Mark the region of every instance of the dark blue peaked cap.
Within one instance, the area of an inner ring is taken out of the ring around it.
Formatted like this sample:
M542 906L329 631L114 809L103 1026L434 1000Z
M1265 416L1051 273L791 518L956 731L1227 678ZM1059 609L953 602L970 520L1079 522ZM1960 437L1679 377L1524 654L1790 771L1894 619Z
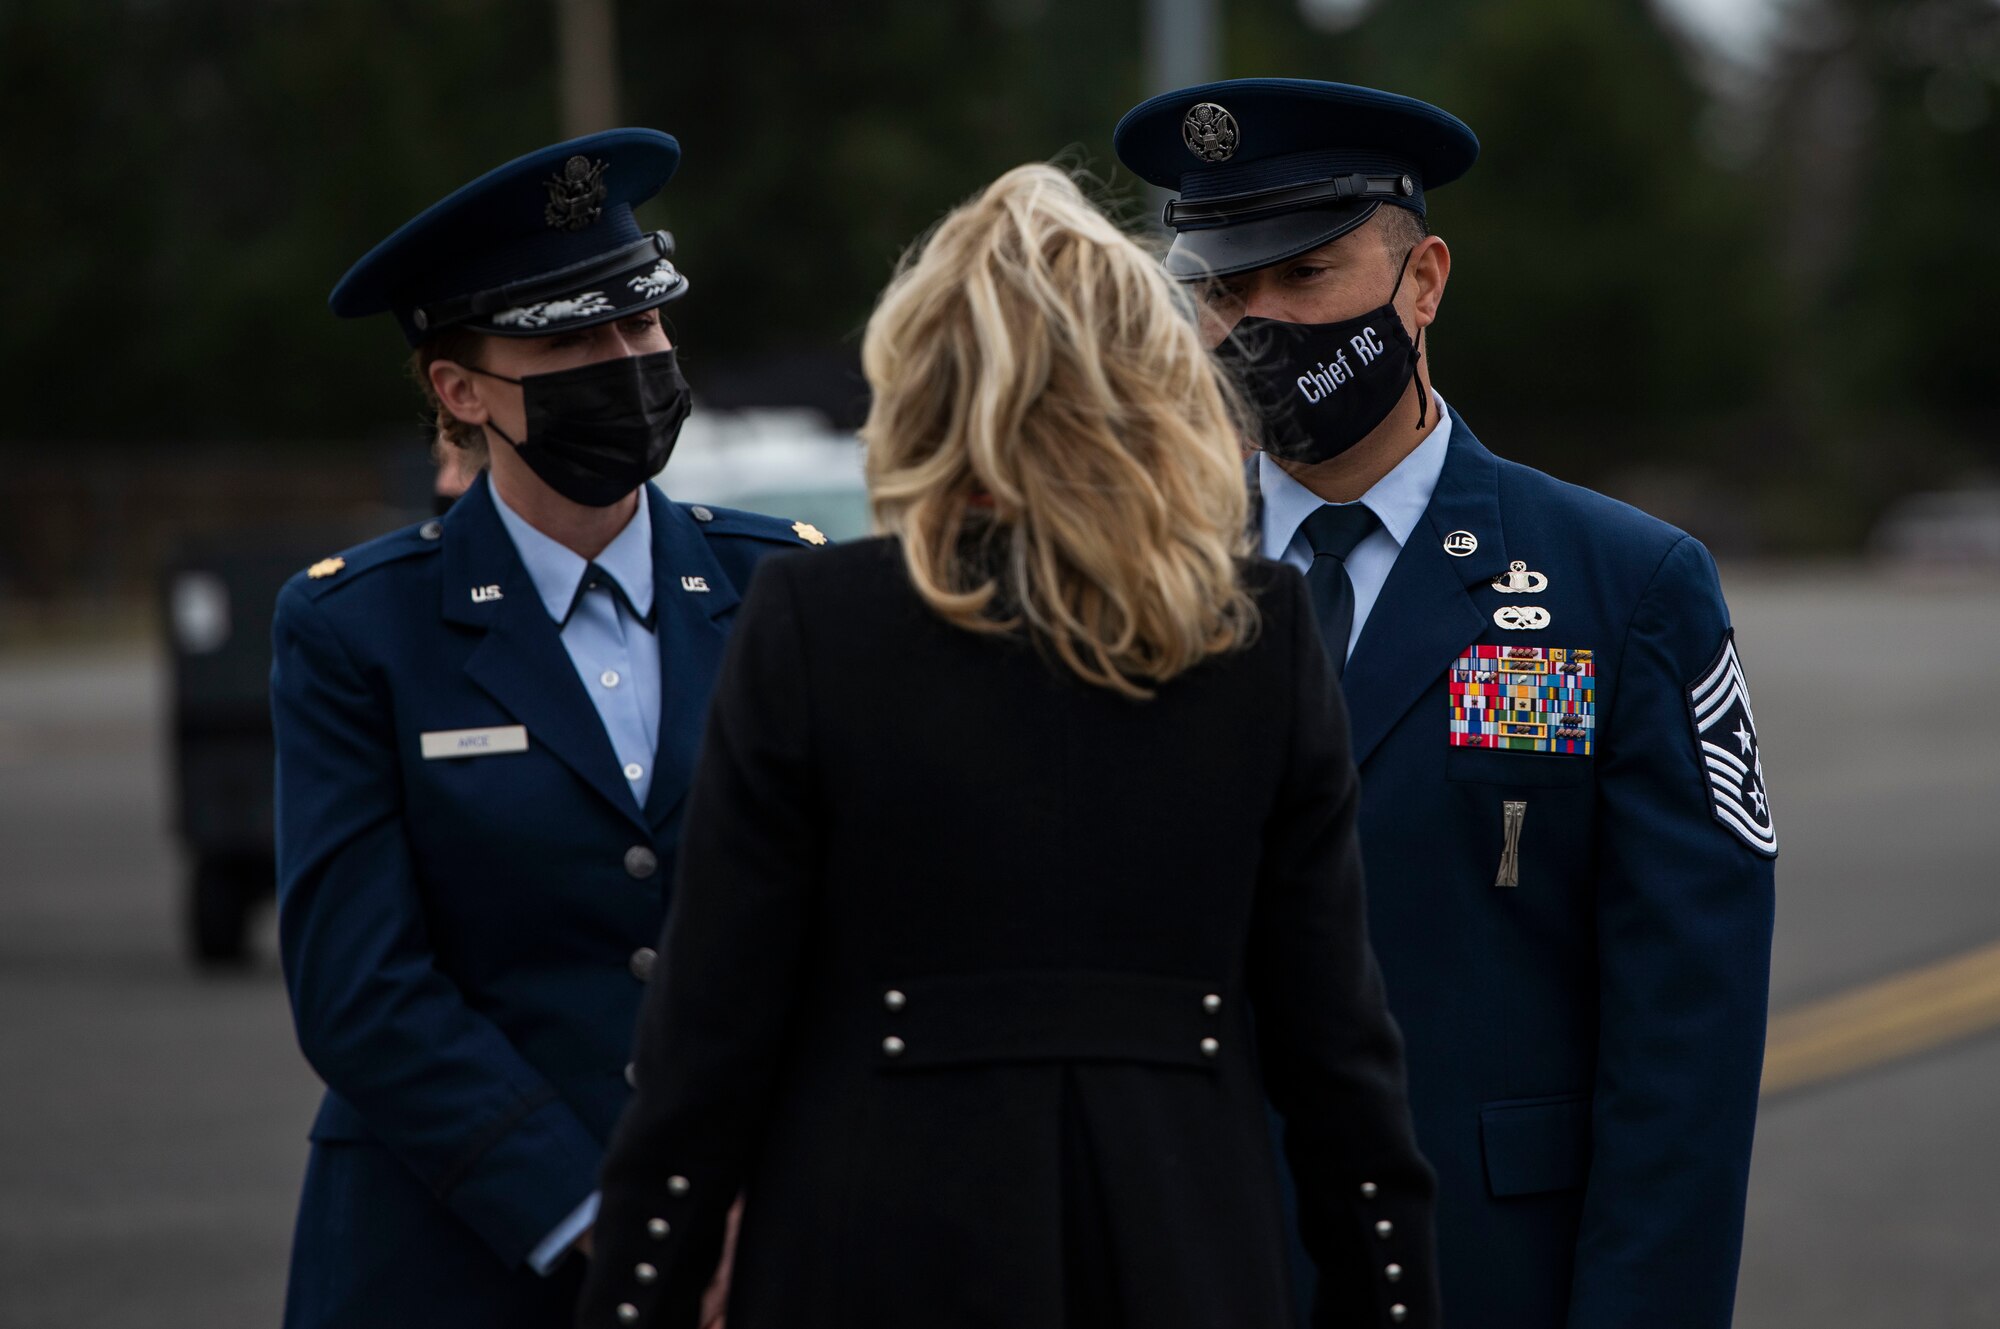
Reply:
M1276 263L1319 247L1362 224L1386 203L1425 214L1425 191L1460 178L1478 158L1479 140L1462 121L1435 106L1400 95L1339 83L1296 79L1266 78L1221 81L1161 94L1128 111L1114 131L1114 149L1121 162L1150 184L1179 192L1164 218L1177 235L1165 262L1170 274L1181 279L1231 275Z
M446 328L458 327L498 336L533 337L611 321L680 297L689 284L672 263L673 239L667 231L641 232L632 209L657 194L674 173L681 156L677 139L658 131L627 127L578 138L527 154L476 179L414 217L357 262L330 293L329 307L342 318L393 312L413 347Z

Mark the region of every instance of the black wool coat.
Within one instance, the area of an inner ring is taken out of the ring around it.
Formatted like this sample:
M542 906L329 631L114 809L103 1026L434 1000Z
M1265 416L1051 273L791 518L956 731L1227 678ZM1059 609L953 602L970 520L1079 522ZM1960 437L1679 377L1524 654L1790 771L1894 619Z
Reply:
M1201 665L1139 702L1082 683L1028 645L954 629L926 609L909 585L895 541L871 540L760 570L732 636L689 806L676 891L639 1027L635 1090L609 1151L580 1325L693 1326L735 1196L747 1197L727 1319L731 1328L1272 1329L1295 1324L1266 1096L1283 1111L1306 1243L1322 1273L1314 1325L1436 1324L1431 1172L1412 1139L1401 1052L1367 938L1347 722L1297 572L1259 561L1246 573L1263 618L1253 645Z

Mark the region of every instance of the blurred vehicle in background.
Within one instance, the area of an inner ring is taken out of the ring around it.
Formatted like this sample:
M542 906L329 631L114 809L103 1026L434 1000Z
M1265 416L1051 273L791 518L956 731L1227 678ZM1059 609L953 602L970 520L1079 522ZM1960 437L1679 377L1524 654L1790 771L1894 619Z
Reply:
M2000 572L2000 488L1910 494L1892 503L1869 536L1868 551L1873 557L1922 570L1960 572Z
M861 446L853 434L834 430L820 413L807 409L760 409L723 413L696 410L689 418L669 465L656 480L673 499L749 510L811 523L836 542L867 535L871 527L863 475Z
M402 484L396 506L343 522L301 526L244 528L184 543L162 572L160 591L168 651L172 828L184 851L182 926L189 958L202 967L230 966L248 959L251 924L274 894L273 742L269 710L270 626L276 598L286 579L320 559L418 519L431 497L462 486L447 474L434 479L425 465L420 485ZM869 525L859 446L853 435L836 432L809 409L694 413L669 467L657 480L674 499L761 511L811 523L835 541L864 535Z
M303 527L251 528L185 542L164 569L160 587L169 666L169 796L173 831L183 847L182 926L189 957L205 968L237 963L247 959L249 923L274 891L275 871L272 799L274 752L268 696L272 610L281 587L299 569L386 528L380 521Z

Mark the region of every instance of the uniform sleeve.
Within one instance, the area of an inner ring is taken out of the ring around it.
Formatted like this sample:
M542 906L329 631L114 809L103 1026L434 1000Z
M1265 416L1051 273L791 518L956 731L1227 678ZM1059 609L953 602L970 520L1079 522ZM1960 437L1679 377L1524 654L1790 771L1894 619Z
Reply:
M591 1192L601 1147L552 1087L436 967L404 829L401 779L391 720L393 699L370 684L316 603L294 586L282 593L275 616L272 691L276 740L280 943L298 1037L306 1058L332 1091L358 1111L369 1131L506 1262L516 1265Z
M807 673L786 558L762 564L732 633L690 796L674 898L659 947L661 964L641 1010L635 1055L636 1091L619 1122L602 1174L603 1199L578 1325L617 1327L620 1305L634 1306L641 1324L693 1329L701 1295L718 1262L729 1208L742 1187L763 1131L798 992L812 891L822 872L823 835L809 767Z
M1573 1329L1726 1329L1731 1320L1766 1020L1774 895L1773 863L1717 820L1691 717L1689 690L1713 664L1730 627L1714 565L1700 543L1684 537L1660 565L1631 622L1607 722L1600 773L1599 888L1600 1031L1593 1111L1593 1147L1568 1320Z
M1249 964L1249 980L1268 1095L1285 1120L1286 1147L1298 1196L1300 1236L1320 1275L1311 1324L1435 1326L1439 1319L1434 1243L1435 1177L1417 1147L1408 1106L1401 1036L1390 1016L1368 931L1357 829L1358 782L1350 754L1347 715L1313 622L1303 579L1287 568L1295 679L1289 760L1266 832Z

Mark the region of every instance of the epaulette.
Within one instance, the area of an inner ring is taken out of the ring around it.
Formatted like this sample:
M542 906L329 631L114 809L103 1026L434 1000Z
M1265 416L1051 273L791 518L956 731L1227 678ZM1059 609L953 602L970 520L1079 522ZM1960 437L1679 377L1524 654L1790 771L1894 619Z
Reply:
M827 545L828 537L810 523L741 510L693 503L680 503L680 507L698 524L706 536L745 537L793 547Z
M442 525L434 519L380 537L312 564L295 578L310 598L317 599L339 586L347 585L377 568L409 558L438 551L442 544Z

